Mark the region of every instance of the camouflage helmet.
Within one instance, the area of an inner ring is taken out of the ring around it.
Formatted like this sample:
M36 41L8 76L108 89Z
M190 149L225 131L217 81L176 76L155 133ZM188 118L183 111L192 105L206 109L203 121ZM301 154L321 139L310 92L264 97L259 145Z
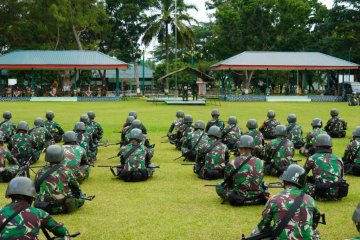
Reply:
M236 116L230 116L228 119L228 124L232 125L236 125L237 124L237 120Z
M0 142L4 142L5 140L5 135L2 130L1 132L0 130Z
M246 126L249 130L256 129L258 126L257 120L255 119L249 119L247 122Z
M12 117L12 115L10 111L5 111L3 114L3 118L7 120L10 120Z
M9 182L5 195L6 198L12 197L10 196L15 195L20 195L27 196L35 199L36 193L35 187L33 182L30 178L24 177L15 177Z
M89 111L87 114L90 120L94 120L96 116L94 111Z
M269 110L267 113L267 117L270 118L274 118L275 116L276 115L274 110Z
M85 131L86 129L86 127L84 123L82 122L77 122L74 127L74 131Z
M334 108L332 110L331 108L330 114L332 117L340 115L339 114L339 113L338 109Z
M20 121L17 126L17 130L23 130L27 132L29 130L29 126L27 122L25 121Z
M199 121L196 121L194 125L194 129L200 129L204 130L205 128L205 122L201 120L197 120Z
M53 111L47 111L45 117L47 118L45 119L52 120L55 116Z
M247 148L254 149L255 146L253 137L248 135L243 135L239 138L241 139L237 142L237 147L240 148Z
M318 147L331 147L333 146L331 137L327 134L319 134L316 138L315 142L315 146Z
M129 136L129 140L135 139L136 140L139 142L141 142L143 139L143 135L141 130L137 128L135 128L131 130Z
M277 125L275 128L275 135L278 136L287 136L287 131L285 126L283 125Z
M214 115L220 116L220 113L218 109L213 109L211 113L211 116L216 116Z
M128 116L126 120L126 124L130 124L136 119L132 116Z
M64 143L76 142L77 140L76 133L73 131L68 131L63 135L63 139Z
M64 150L61 146L57 145L51 145L46 149L45 160L46 162L53 163L59 163L63 161L65 157Z
M179 118L184 118L185 114L182 110L178 110L176 113L176 117Z
M193 121L193 119L191 115L185 115L184 119L184 123L192 123Z
M87 123L89 122L89 116L86 114L82 114L80 118L80 122Z
M208 133L207 131L208 136L214 136L218 138L222 137L221 136L221 129L217 126L211 126L208 131Z
M353 214L352 219L354 222L358 231L360 232L360 203L359 203L356 208Z
M287 118L288 123L296 123L297 118L295 114L289 114Z
M322 127L322 120L319 118L315 118L314 120L313 118L311 125L313 128L316 127Z
M140 129L142 125L141 121L138 119L134 119L131 124L132 129L133 128L137 128Z
M300 166L295 164L292 164L288 166L288 167L283 173L280 178L281 179L286 182L289 183L290 183L298 187L299 188L301 188L305 186L307 174L304 168Z
M133 116L136 120L137 118L137 112L136 111L133 111L129 112L128 116Z
M355 137L360 137L360 126L356 127L357 128L353 131L352 135Z
M44 126L44 122L43 118L39 117L37 117L34 121L34 126L38 127L39 126Z

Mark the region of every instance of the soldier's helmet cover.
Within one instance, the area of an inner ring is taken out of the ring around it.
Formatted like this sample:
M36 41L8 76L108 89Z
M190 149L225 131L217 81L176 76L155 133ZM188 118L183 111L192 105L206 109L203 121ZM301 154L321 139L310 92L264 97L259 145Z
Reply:
M240 139L237 143L238 148L247 148L254 149L255 146L253 137L248 135L242 135L240 138Z
M291 183L299 188L301 188L305 186L307 174L304 168L300 166L295 164L292 164L288 166L288 167L281 176L280 179L281 179L286 182Z
M208 131L208 133L207 131L208 136L214 136L218 138L222 137L221 136L221 129L217 126L211 126Z
M57 145L51 145L46 149L45 160L46 162L55 163L59 163L63 161L65 157L64 150L61 146Z
M20 195L27 196L33 198L35 198L36 194L35 187L33 182L30 178L24 177L15 177L9 182L5 195L6 198L12 197L10 196L14 195Z

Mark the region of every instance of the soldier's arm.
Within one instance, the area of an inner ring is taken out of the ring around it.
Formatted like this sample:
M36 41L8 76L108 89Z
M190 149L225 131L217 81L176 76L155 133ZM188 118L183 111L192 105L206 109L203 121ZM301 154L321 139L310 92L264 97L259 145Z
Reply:
M44 211L40 209L38 209L40 212L40 221L41 227L44 227L58 237L63 237L69 235L69 233L66 227L61 223L55 221L54 218Z
M273 219L273 215L272 204L270 200L266 203L266 204L263 211L262 215L262 219L258 225L257 226L260 231L261 232L265 230L270 228L272 219Z
M56 128L58 131L59 135L63 135L64 133L64 131L59 124L56 124Z
M307 173L308 174L313 167L314 165L314 161L310 158L308 158L304 166L304 168Z
M225 148L225 163L226 165L229 161L230 156L230 152L228 148L226 146Z
M10 151L6 150L5 153L5 155L7 159L11 165L18 165L19 167L19 164L15 157L12 155Z
M97 133L98 138L101 139L103 136L103 131L102 126L98 123L96 123L96 126L98 130Z
M348 144L348 145L344 152L342 159L344 163L348 163L351 162L351 158L352 152L351 144Z
M170 133L171 134L175 127L175 123L173 122L170 126L169 131L168 129L168 133Z

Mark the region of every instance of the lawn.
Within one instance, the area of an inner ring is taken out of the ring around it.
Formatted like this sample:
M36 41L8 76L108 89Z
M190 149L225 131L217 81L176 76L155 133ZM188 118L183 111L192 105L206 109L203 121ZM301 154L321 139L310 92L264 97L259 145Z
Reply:
M47 110L53 110L55 114L55 121L59 122L65 130L71 130L82 114L93 109L96 113L96 120L102 124L105 133L103 137L113 143L117 142L120 136L112 131L119 131L129 111L137 110L139 119L146 125L151 143L156 144L153 162L162 166L156 171L152 179L139 183L127 183L113 178L109 168L91 168L90 179L82 184L83 193L97 196L92 202L88 202L78 211L71 214L54 216L57 220L63 222L71 232L80 231L81 235L76 239L240 239L243 233L248 235L260 219L263 206L232 207L228 204L222 205L220 198L216 195L214 187L206 187L202 185L217 182L198 179L192 171L192 166L180 166L181 160L172 160L181 154L171 144L161 144L170 124L175 117L176 111L180 109L193 116L194 120L200 119L207 121L211 118L210 113L213 108L219 108L223 121L232 115L236 116L243 131L248 118L256 118L260 124L264 120L269 109L275 110L281 123L285 124L288 113L295 113L305 132L310 131L312 118L319 117L326 123L331 108L338 108L341 116L347 120L349 129L346 138L334 140L334 152L341 157L355 127L360 125L359 115L360 107L350 107L345 103L243 103L221 102L221 106L171 106L148 103L142 100L131 100L126 102L82 103L64 103L0 102L0 111L11 110L13 115L13 121L25 120L32 124L34 119L39 116L44 117ZM327 225L318 226L323 239L342 239L358 235L351 221L352 214L360 199L360 187L356 183L356 177L346 176L346 180L350 183L350 191L347 197L337 202L317 202L320 211L326 213ZM118 145L105 148L99 148L97 164L117 164L119 159L106 160L118 153ZM7 184L0 183L0 190L4 195ZM2 197L0 201L1 207L10 201ZM265 177L265 181L270 182L277 181L277 178ZM45 164L43 155L37 165ZM281 189L272 189L270 193L275 194ZM301 158L297 152L295 158Z

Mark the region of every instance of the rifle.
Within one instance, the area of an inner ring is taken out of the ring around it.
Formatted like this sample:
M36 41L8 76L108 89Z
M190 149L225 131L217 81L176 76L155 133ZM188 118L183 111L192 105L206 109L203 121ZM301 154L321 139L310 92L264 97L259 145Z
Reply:
M79 234L80 236L80 232L79 231L72 234L71 234L64 236L67 237L74 238L78 236ZM48 238L46 239L53 240L60 240L64 238L64 237L52 237L53 238Z
M88 196L84 195L80 195L80 199L87 200L88 201L92 201L95 197L95 195Z
M195 165L195 163L183 163L180 165Z
M168 138L168 136L166 135L164 136L160 137L162 138Z
M203 186L208 187L216 187L218 185L214 184L206 184Z
M116 156L108 157L107 160L113 159L118 157L120 156L114 155Z
M294 160L296 159L294 159L289 160L293 163L297 163L302 161L302 159Z
M118 143L114 143L108 144L109 143L102 145L97 145L100 146L106 147L110 146L119 145L122 143L120 142L116 142Z
M266 188L283 188L284 186L282 182L277 182L269 183L265 184L263 181L263 186Z
M20 165L19 166L19 170L17 174L17 176L23 176L25 172L25 176L29 178L30 178L30 174L29 169L35 173L36 174L30 167L31 163L32 156L26 161L25 161Z
M47 165L43 165L39 166L29 166L29 168L42 168L46 166Z
M113 131L113 133L122 133L122 131Z
M183 158L181 157L185 157L186 156L182 155L181 156L174 159L172 160L177 160Z

